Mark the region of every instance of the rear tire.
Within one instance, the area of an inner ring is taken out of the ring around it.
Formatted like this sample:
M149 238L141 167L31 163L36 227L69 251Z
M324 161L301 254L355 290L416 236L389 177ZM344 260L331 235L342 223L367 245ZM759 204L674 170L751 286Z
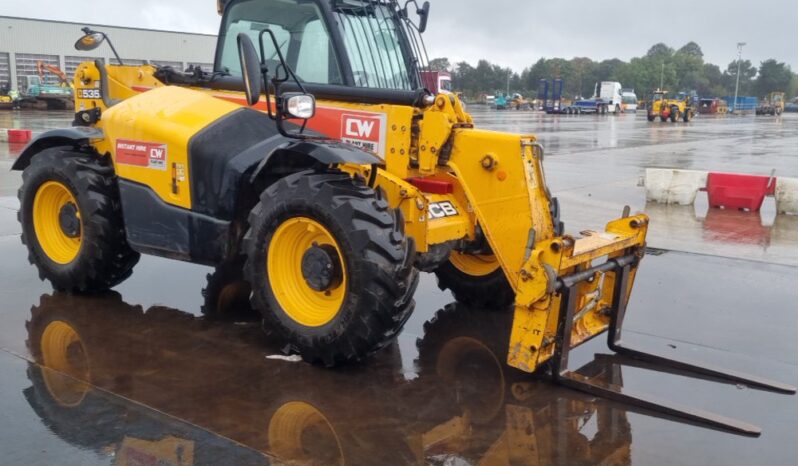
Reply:
M29 262L38 267L40 279L48 279L56 290L76 292L98 292L110 289L129 277L140 256L127 243L118 189L113 169L106 161L89 155L73 152L65 148L49 148L36 155L23 173L23 183L18 192L20 203L18 219L22 227L21 241L29 248Z
M379 193L342 172L318 173L306 171L285 177L264 191L249 217L250 227L244 238L243 249L247 257L244 274L252 289L252 305L263 314L265 329L275 334L284 353L299 353L305 361L331 366L362 359L389 344L401 329L414 307L413 295L418 282L418 273L413 267L414 246L403 232L404 223L398 211L391 209ZM320 273L305 267L306 261L312 265L322 264Z
M508 308L515 301L515 294L498 262L494 256L479 256L464 254L453 250L449 259L435 270L438 282L438 287L442 290L449 289L457 301L473 308L497 310Z
M214 269L213 273L207 274L206 278L207 282L206 287L202 289L203 304L201 308L201 313L210 320L229 321L255 321L260 320L260 313L253 309L250 301L251 289L249 282L244 279L243 272L243 264L240 260L221 264Z
M656 116L655 114L649 111L647 114L647 118L649 122L653 122L655 120Z

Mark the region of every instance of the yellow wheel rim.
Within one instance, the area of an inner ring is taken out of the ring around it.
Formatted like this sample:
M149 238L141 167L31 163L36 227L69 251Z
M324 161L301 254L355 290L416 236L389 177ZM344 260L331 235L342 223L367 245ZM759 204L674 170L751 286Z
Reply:
M498 261L494 255L475 255L465 254L457 251L453 251L450 255L450 262L455 268L470 276L475 276L479 277L488 275L499 269L500 265Z
M276 456L281 459L304 464L325 465L344 465L344 455L336 432L325 416L317 409L308 403L300 401L291 401L281 406L271 418L268 428L269 450Z
M68 264L76 258L80 250L81 242L82 222L75 198L71 191L62 183L55 181L47 181L39 187L34 198L33 207L33 222L36 238L41 248L50 260L59 264ZM76 215L80 223L80 228L74 237L69 235L63 230L60 219L62 209L71 206L77 211Z
M267 272L272 291L284 312L293 320L308 327L317 327L325 325L334 319L344 302L347 286L347 273L340 247L329 230L315 220L305 217L296 217L285 221L277 228L268 247ZM331 246L337 255L336 259L341 271L341 280L323 291L318 291L310 286L305 279L302 269L302 261L306 251L315 246Z
M88 359L81 339L77 332L68 324L62 321L52 321L45 329L41 338L41 346L42 362L45 367L42 371L45 384L52 397L63 406L73 407L78 405L82 401L89 389L87 381L89 374Z

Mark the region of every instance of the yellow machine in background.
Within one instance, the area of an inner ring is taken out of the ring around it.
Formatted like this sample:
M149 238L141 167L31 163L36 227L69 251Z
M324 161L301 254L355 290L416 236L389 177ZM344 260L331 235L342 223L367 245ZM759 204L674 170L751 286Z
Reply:
M760 102L755 111L756 115L770 115L779 116L784 112L785 104L784 100L785 96L785 92L771 92Z
M667 91L657 89L653 94L652 99L647 106L647 115L648 121L653 122L658 116L663 123L669 119L672 123L680 119L685 122L689 122L695 115L696 111L688 94L682 93L677 94L676 98L667 98Z
M627 211L598 231L585 231L578 238L564 233L557 202L548 191L543 168L544 151L534 136L480 130L454 94L429 95L421 85L419 40L427 22L429 3L413 12L393 1L232 0L219 2L223 17L214 72L184 72L165 67L106 65L98 61L82 63L75 73L76 127L43 134L22 153L13 168L24 171L20 219L31 260L56 288L79 292L104 290L128 278L141 252L239 270L252 289L252 303L287 352L329 366L359 360L389 344L412 313L419 270L436 273L440 285L465 304L514 310L507 364L530 373L551 359L556 382L628 402L643 402L616 389L591 385L567 370L568 350L608 330L611 349L646 357L621 345L620 330L638 266L644 255L648 216ZM108 39L103 33L86 29L76 48L90 51ZM334 25L355 23L366 37ZM754 433L748 426L735 425L736 430ZM366 39L370 49L354 46ZM393 18L386 26L375 18Z

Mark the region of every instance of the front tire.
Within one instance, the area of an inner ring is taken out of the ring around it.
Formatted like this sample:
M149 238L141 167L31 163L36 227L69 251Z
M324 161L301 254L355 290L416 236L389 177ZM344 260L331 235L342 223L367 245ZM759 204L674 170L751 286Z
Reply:
M56 290L76 292L98 292L110 289L129 277L140 256L127 243L116 178L110 165L95 157L61 148L49 148L36 155L23 173L23 183L18 192L20 203L18 219L22 227L21 240L29 249L28 260L38 268L40 279L48 279Z
M514 303L515 294L496 258L492 255L473 255L452 251L449 260L438 267L435 272L440 290L449 289L457 301L473 308L494 310L505 309Z
M679 119L681 115L677 107L672 107L671 109L670 118L671 122L675 122Z
M344 173L317 173L306 171L285 177L264 191L249 217L250 227L244 238L244 251L247 256L244 273L252 288L252 303L263 315L265 328L276 336L284 353L299 353L305 361L330 366L360 360L389 344L402 327L414 308L413 294L418 282L418 272L412 267L414 252L412 241L404 237L402 217L374 190Z

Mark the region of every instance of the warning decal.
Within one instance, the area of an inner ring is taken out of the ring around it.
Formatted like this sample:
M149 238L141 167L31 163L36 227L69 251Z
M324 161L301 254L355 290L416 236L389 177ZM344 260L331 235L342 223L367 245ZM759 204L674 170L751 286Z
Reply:
M118 139L116 143L116 162L122 164L137 166L161 170L166 170L167 164L167 145L162 143L156 143L128 140Z

